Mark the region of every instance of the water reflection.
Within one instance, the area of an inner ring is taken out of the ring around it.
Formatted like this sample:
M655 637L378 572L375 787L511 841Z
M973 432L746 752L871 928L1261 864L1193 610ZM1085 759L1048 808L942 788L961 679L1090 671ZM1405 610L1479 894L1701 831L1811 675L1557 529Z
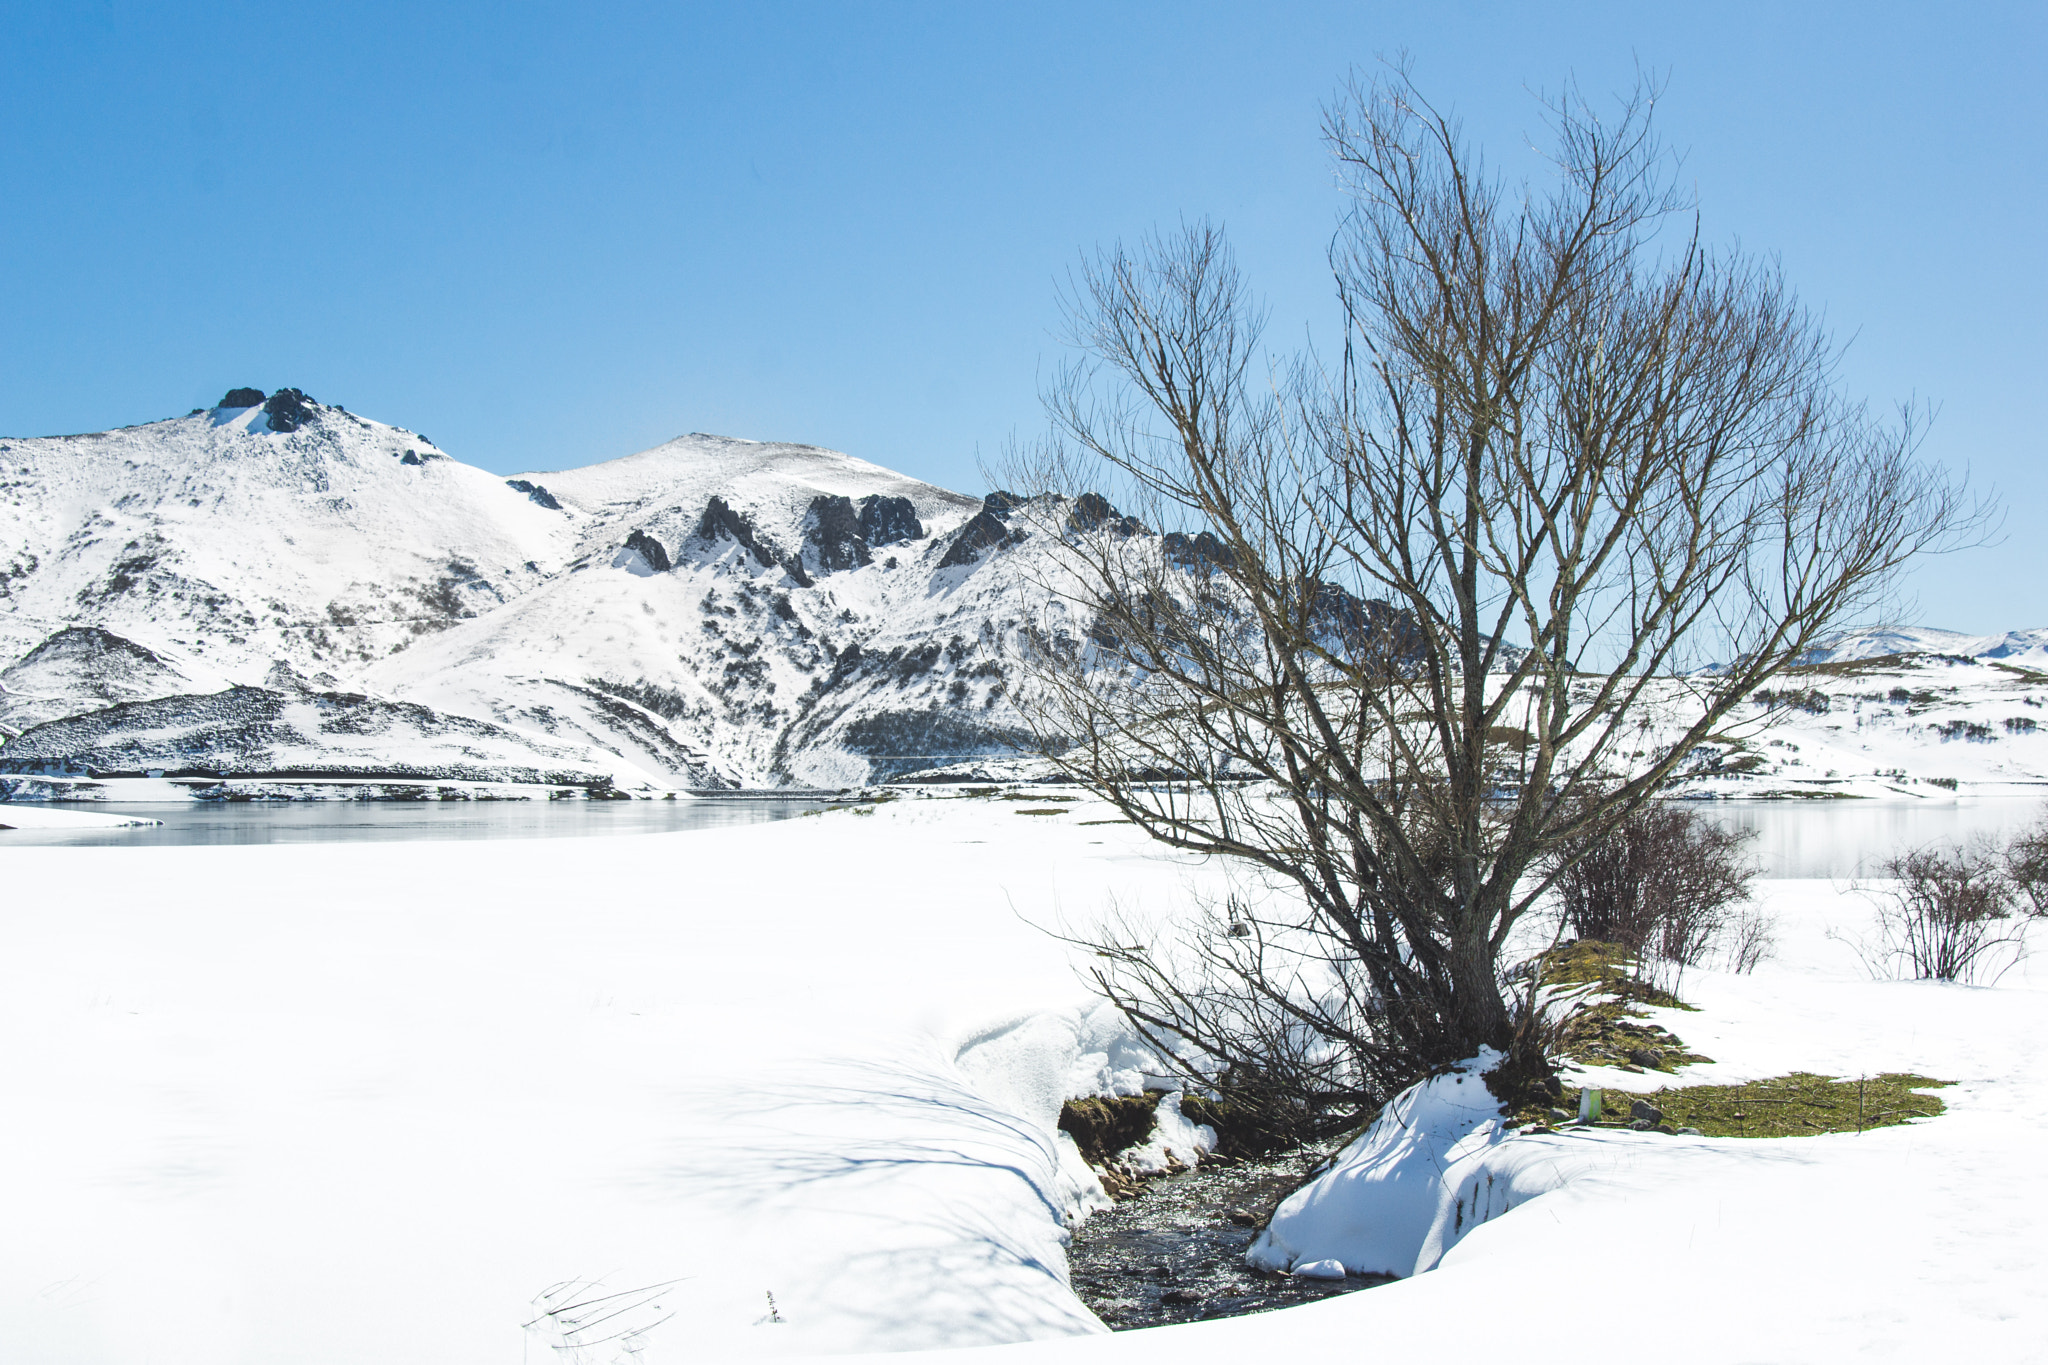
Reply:
M68 803L52 807L147 817L165 822L155 827L102 828L81 832L0 830L0 845L153 846L568 837L656 833L752 824L795 816L826 804L822 799L722 797L679 801L430 802ZM2045 803L2031 798L1980 798L1948 802L1852 800L1697 803L1693 808L1730 827L1755 831L1752 849L1768 877L1843 878L1876 874L1882 860L1902 848L1949 843L1981 832L2000 839L2039 818Z
M2040 817L2045 803L2034 798L1979 798L1951 802L1855 800L1742 802L1700 802L1693 808L1727 826L1756 833L1751 848L1767 877L1838 878L1879 875L1882 861L1905 848L1954 843L1981 833L2001 840Z
M795 816L825 804L817 800L721 797L672 801L331 802L279 802L51 803L50 808L157 819L162 825L66 831L21 829L0 831L0 848L28 845L156 847L204 844L248 844L533 838L645 834L752 824ZM0 824L5 824L6 805L0 803Z

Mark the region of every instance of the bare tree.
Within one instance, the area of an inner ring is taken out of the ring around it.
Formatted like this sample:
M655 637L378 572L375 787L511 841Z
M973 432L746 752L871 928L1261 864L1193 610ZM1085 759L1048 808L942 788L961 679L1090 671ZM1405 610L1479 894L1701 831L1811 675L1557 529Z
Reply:
M1566 866L1555 850L1593 846L1695 761L1737 704L1826 636L1878 608L1896 569L1915 555L1966 540L1986 513L1915 458L1914 420L1883 421L1837 391L1832 342L1767 262L1703 246L1672 190L1673 161L1653 141L1648 89L1601 118L1573 91L1547 106L1556 146L1546 187L1509 186L1469 152L1456 125L1398 72L1340 94L1325 127L1351 201L1330 255L1346 327L1341 362L1272 356L1221 232L1202 224L1094 256L1068 299L1079 358L1048 389L1053 435L1010 461L1040 528L1058 556L1053 608L1035 649L1036 723L1047 751L1156 839L1250 869L1269 891L1242 904L1234 943L1196 955L1237 983L1235 1005L1215 979L1176 992L1150 945L1101 943L1100 989L1207 1075L1262 1067L1246 1040L1287 1033L1292 1056L1334 1048L1356 1104L1489 1044L1511 1054L1505 1075L1547 1076L1531 1012L1499 970L1511 933ZM1241 1037L1202 1018L1234 1010L1263 1020ZM1287 947L1289 970L1268 971L1275 944Z

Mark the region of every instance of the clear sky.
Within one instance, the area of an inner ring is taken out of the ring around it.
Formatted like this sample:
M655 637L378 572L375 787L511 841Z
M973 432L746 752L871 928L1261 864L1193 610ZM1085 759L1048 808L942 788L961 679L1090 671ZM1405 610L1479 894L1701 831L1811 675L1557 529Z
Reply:
M1977 631L2048 625L2048 349L2047 6L2029 5L1336 4L160 5L0 2L0 432L22 435L101 429L186 412L239 385L284 386L420 431L457 457L503 472L588 464L695 430L828 445L966 492L981 492L977 458L1038 427L1037 382L1061 357L1055 286L1083 249L1193 216L1225 223L1282 339L1330 333L1326 246L1338 202L1317 130L1319 108L1348 68L1406 49L1422 86L1510 171L1530 164L1539 90L1573 75L1594 92L1630 85L1637 64L1670 77L1659 120L1698 193L1708 238L1779 256L1789 277L1852 343L1844 381L1880 403L1916 396L1940 408L1926 452L1998 490L2010 509L2003 543L1929 564L1914 577L1922 623Z

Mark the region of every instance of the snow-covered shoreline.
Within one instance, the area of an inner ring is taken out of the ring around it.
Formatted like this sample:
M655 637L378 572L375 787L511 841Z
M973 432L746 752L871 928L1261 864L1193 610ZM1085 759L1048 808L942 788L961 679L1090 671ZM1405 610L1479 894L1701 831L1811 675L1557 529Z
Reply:
M644 1363L928 1348L944 1359L1243 1359L1376 1350L1455 1358L1578 1359L1582 1315L1653 1337L1671 1360L1834 1359L1885 1354L2028 1360L2048 1338L2048 1302L2033 1270L2048 1227L2048 1179L2028 1157L2048 1123L2048 991L2024 963L1994 989L1871 982L1830 928L1852 933L1868 909L1829 881L1766 884L1783 926L1783 957L1749 978L1695 972L1685 990L1703 1009L1661 1021L1716 1061L1687 1080L1909 1069L1955 1081L1944 1118L1880 1133L1766 1143L1628 1136L1516 1138L1537 1165L1570 1161L1571 1178L1462 1234L1433 1270L1391 1286L1275 1314L1107 1337L1065 1287L1061 1222L1098 1198L1052 1124L1065 1095L1142 1084L1143 1060L1076 984L1068 951L1031 926L1091 916L1107 897L1161 915L1217 884L1218 869L1160 853L1094 805L1027 820L1001 800L905 801L763 826L633 838L445 844L11 850L0 927L0 1094L23 1120L0 1129L0 1332L12 1359L95 1362L616 1360L620 1347L580 1337L540 1296L557 1284L655 1290L632 1323Z
M0 803L0 829L53 830L78 830L154 826L161 822L151 818L127 815L57 809L35 804Z

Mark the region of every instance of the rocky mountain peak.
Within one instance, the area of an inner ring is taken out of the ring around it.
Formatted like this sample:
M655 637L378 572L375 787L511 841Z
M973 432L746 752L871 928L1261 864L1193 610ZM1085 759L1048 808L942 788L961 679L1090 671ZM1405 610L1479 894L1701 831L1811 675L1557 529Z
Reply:
M290 433L318 419L317 403L301 391L294 388L286 388L278 391L262 403L271 432Z

